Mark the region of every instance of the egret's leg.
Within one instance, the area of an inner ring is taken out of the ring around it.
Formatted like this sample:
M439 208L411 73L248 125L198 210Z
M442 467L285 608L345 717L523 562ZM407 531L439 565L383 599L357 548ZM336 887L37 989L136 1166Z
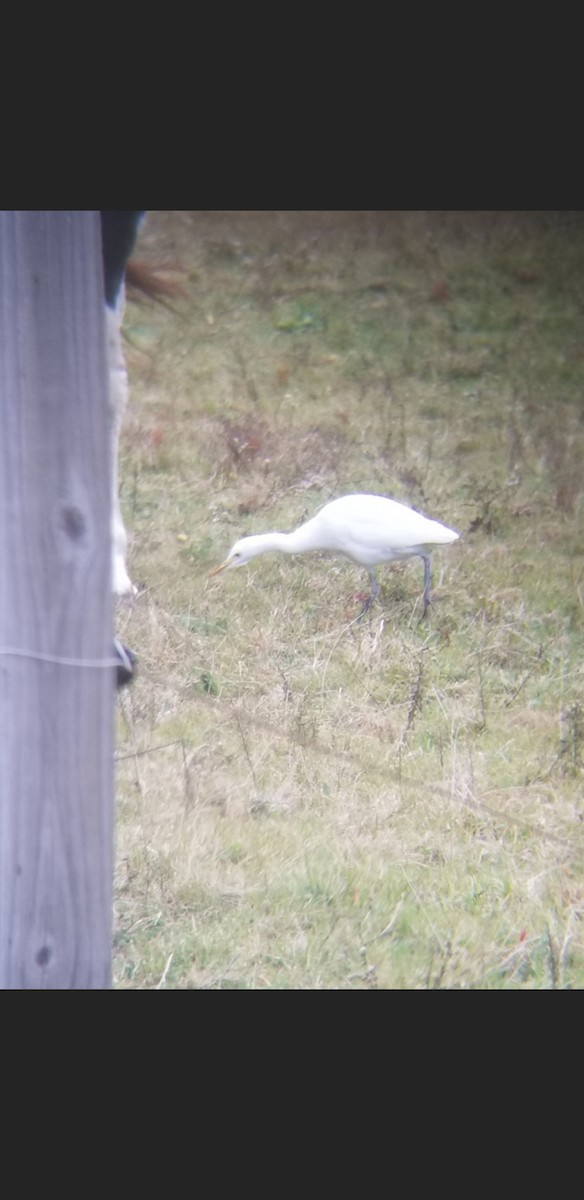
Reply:
M424 588L423 597L424 609L423 616L425 617L428 608L431 602L430 596L431 576L431 568L429 555L425 553L421 553L420 556L423 559L425 572L424 577Z
M371 593L364 605L359 615L358 619L360 620L369 609L379 593L379 587L373 570L368 570L371 586Z

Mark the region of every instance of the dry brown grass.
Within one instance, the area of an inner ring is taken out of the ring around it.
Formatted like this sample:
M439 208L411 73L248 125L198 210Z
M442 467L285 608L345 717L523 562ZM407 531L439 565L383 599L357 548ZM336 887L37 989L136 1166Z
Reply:
M115 977L119 987L289 988L580 987L584 981L582 789L584 754L582 463L584 355L581 340L584 226L579 214L455 213L203 213L150 213L139 258L177 274L188 293L172 310L129 302L126 325L132 400L123 436L122 499L131 536L130 565L142 592L132 605L119 604L117 626L140 657L140 678L119 700ZM353 490L394 495L463 531L461 542L433 554L434 603L427 622L420 625L421 567L417 560L383 571L381 600L360 624L355 619L368 578L342 559L269 557L209 582L207 573L243 533L292 528L332 497Z

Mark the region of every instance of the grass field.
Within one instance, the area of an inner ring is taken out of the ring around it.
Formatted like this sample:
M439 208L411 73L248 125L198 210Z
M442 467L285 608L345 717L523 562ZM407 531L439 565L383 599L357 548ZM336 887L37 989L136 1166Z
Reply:
M584 214L569 212L152 212L135 253L181 290L166 306L129 298L125 329L131 397L122 438L121 497L130 537L129 568L140 595L117 606L116 628L140 658L139 678L120 698L117 735L117 820L114 978L117 988L305 989L422 988L526 989L584 987L584 670L582 656L584 625ZM434 603L421 623L423 567L418 559L380 569L381 599L357 622L369 579L347 559L271 555L211 580L208 575L242 534L292 529L337 495L360 491L390 495L461 531L461 541L433 553Z

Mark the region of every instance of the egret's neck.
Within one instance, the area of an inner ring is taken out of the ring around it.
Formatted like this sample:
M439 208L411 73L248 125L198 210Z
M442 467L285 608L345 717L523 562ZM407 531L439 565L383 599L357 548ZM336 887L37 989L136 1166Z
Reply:
M312 522L310 521L291 533L274 532L250 536L244 539L246 554L249 559L258 555L275 551L290 554L300 553L319 548L315 543L314 535L310 529Z
M245 552L246 559L250 559L260 555L274 551L287 552L291 552L288 542L291 535L277 532L255 535L251 535L243 539L241 545Z
M291 554L299 553L326 548L321 545L318 536L318 529L317 524L313 518L294 531L288 534L280 534L272 535L281 539L281 543L277 548Z

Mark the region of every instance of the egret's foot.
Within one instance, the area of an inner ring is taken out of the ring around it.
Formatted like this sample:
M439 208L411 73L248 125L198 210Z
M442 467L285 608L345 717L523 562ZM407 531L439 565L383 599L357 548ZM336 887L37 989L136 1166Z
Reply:
M376 597L375 595L371 594L365 601L360 611L357 616L356 620L361 621L364 616L370 609Z
M117 660L116 675L116 686L118 690L132 681L135 676L137 667L137 659L135 654L127 647L122 644L118 639L114 639L114 655Z

